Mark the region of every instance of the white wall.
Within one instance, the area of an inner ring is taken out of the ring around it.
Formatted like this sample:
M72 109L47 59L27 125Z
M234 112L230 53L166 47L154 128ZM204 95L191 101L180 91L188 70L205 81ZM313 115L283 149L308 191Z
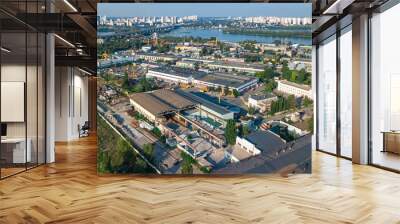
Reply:
M22 63L13 62L9 63L3 63L1 67L1 82L20 82L26 84L26 108L24 101L22 106L15 108L3 106L1 109L3 113L22 113L22 118L26 112L27 117L18 122L5 122L7 125L7 138L25 138L25 134L29 140L30 144L32 159L34 163L38 157L40 163L44 163L44 149L45 145L44 138L45 131L44 130L44 91L43 86L44 84L43 79L44 75L42 72L42 68L35 65L26 65ZM20 89L18 93L24 95L24 89ZM4 93L5 89L2 89L2 94L8 94ZM7 95L2 95L2 98L7 97Z
M3 64L1 68L1 75L2 73L1 81L8 82L24 82L25 84L26 69L25 65L13 64ZM25 137L25 122L7 122L8 125L7 130L9 137ZM36 108L36 89L27 88L27 106L34 107ZM28 122L35 120L36 124L36 114L27 113ZM36 80L29 80L29 86L36 85ZM33 67L28 65L28 73L34 69ZM2 108L2 110L7 110L7 108ZM29 125L28 128L33 125ZM31 105L31 103L35 103ZM28 108L28 112L30 111ZM30 76L27 77L30 78ZM36 130L36 125L35 128Z
M26 68L24 63L24 65L12 64L2 64L1 69L1 81L12 81L25 82L25 76L26 72L25 70ZM10 122L12 123L7 123L7 136L10 137L25 137L25 122ZM5 110L8 108L1 108L1 110Z
M70 141L79 138L78 125L82 126L86 120L88 122L88 78L81 72L78 69L70 67L56 67L55 98L55 141Z
M253 143L249 142L246 138L240 138L238 135L236 138L236 145L237 145L242 149L248 152L248 153L252 153L253 155L257 155L261 153L262 152L258 149L256 147Z

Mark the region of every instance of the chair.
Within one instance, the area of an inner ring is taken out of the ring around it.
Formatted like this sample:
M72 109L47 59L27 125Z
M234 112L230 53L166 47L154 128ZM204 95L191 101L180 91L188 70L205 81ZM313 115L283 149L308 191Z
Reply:
M84 137L90 136L89 135L90 126L89 121L85 121L85 122L81 128L79 124L78 126L79 136L79 138Z

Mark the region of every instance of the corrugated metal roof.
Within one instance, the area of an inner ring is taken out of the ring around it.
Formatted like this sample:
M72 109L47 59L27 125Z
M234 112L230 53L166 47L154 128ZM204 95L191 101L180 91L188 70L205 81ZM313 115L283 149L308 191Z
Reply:
M151 92L137 93L131 95L130 98L134 101L142 106L146 110L155 116L159 116L165 114L182 110L187 108L194 107L195 103L183 97L171 90L165 89L156 90Z

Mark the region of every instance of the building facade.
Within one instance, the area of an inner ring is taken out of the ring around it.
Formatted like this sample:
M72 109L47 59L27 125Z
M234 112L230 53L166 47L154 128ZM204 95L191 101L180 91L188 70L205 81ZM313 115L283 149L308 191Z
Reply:
M162 80L169 82L182 83L187 84L191 84L193 80L193 77L189 75L186 76L182 75L175 74L163 72L156 70L149 69L146 75L146 77L154 78Z
M162 61L167 62L171 62L177 60L176 56L172 55L153 54L152 54L137 54L136 56L137 58L152 62Z
M272 102L278 100L277 96L273 94L266 94L264 95L250 95L248 99L247 106L250 108L254 108L258 110L263 113L270 110Z
M277 84L278 82L277 91L287 94L294 95L297 97L307 97L311 99L313 98L313 95L312 90L310 86L302 85L284 80L279 80L278 79Z

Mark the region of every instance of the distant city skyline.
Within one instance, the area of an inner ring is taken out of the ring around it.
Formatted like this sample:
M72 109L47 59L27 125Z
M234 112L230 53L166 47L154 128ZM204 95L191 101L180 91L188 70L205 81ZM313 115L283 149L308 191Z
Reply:
M290 17L311 17L311 3L167 3L98 3L98 15L112 17L133 17L154 16L158 17L163 16L175 16L180 17L194 15L201 17L238 17L261 16Z

